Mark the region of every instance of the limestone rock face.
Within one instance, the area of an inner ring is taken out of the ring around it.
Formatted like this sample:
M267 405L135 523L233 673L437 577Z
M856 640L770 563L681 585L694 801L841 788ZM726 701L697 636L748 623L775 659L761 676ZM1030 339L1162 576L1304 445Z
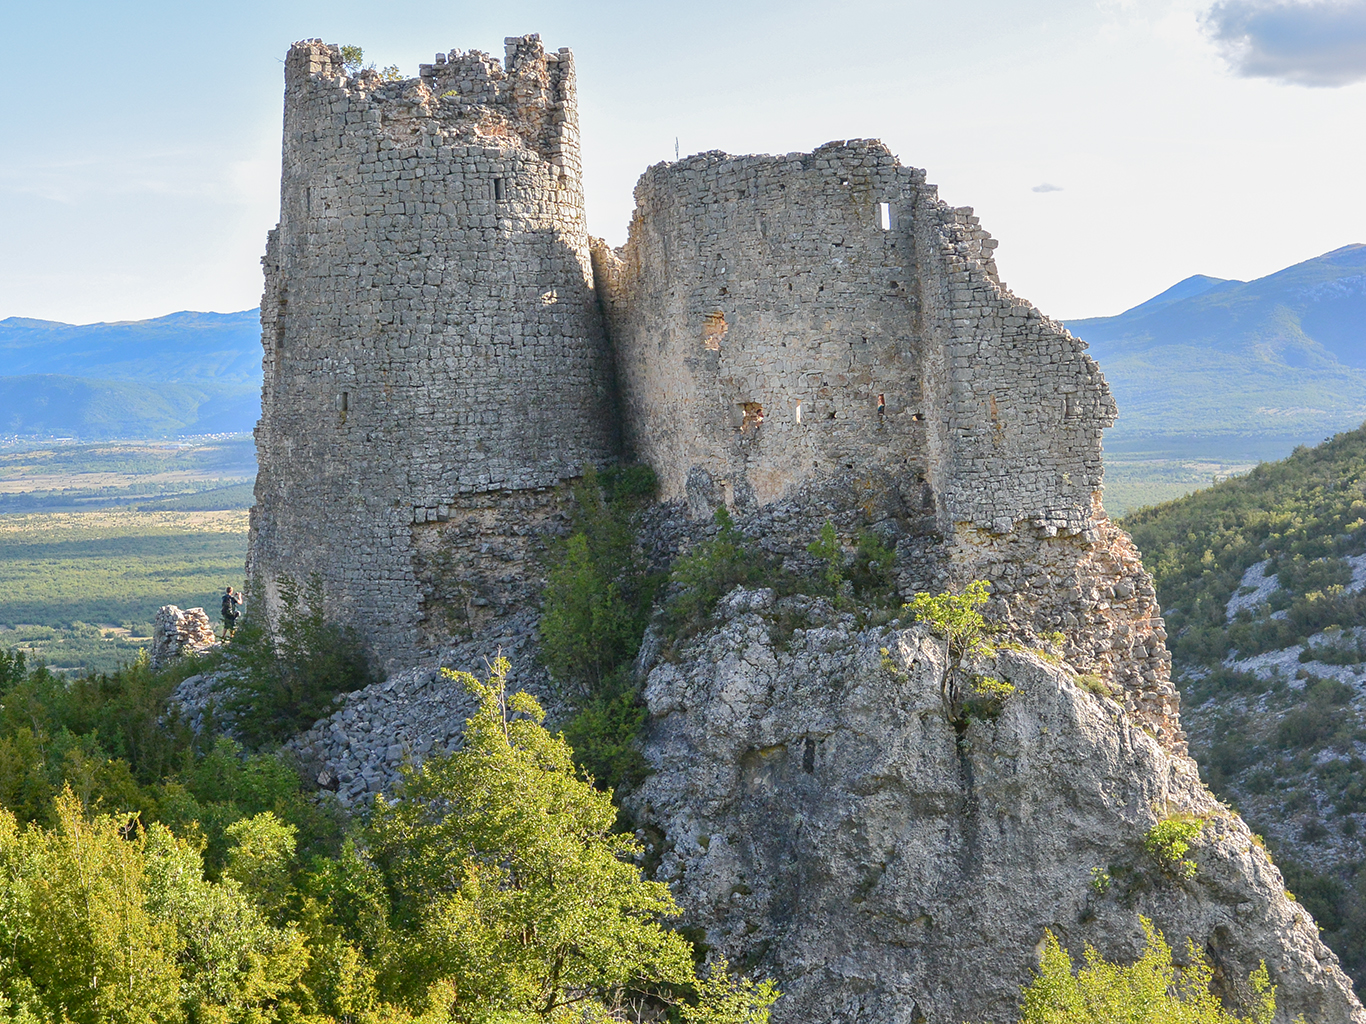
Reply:
M160 607L155 616L153 636L149 657L152 668L161 668L183 654L204 652L218 643L213 626L203 608L194 608L183 610L173 604Z
M689 924L705 928L708 943L753 974L773 976L785 994L775 1008L775 1021L945 1022L1018 1020L1018 988L1030 979L1047 928L1078 956L1088 941L1109 959L1133 960L1143 946L1139 915L1151 917L1183 959L1187 938L1212 959L1223 998L1238 1006L1248 995L1247 976L1264 959L1278 990L1278 1021L1366 1022L1366 1015L1308 913L1286 895L1282 876L1242 821L1206 791L1191 760L1162 746L1117 703L1079 687L1075 673L1030 654L1005 652L980 668L1016 687L994 721L972 720L959 735L940 701L943 649L922 627L857 630L852 616L828 613L824 624L782 635L769 592L733 593L720 607L727 621L682 647L677 660L658 660L658 644L647 644L641 660L652 722L645 752L656 770L630 801L661 856L655 876L672 882ZM1174 814L1201 816L1206 824L1190 855L1198 872L1183 880L1146 851L1142 839L1157 821Z

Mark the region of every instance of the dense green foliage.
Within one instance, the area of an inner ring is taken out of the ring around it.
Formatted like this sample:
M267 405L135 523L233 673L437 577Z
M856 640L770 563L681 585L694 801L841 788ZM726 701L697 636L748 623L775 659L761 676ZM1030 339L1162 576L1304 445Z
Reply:
M646 716L629 666L638 651L662 576L650 571L636 538L640 509L653 495L656 484L653 471L641 466L620 467L600 474L590 465L575 489L570 534L552 550L540 626L543 660L578 711L565 723L564 732L576 751L579 765L600 784L613 789L632 786L644 777L645 765L635 741Z
M325 618L322 578L313 576L302 593L294 580L283 574L276 579L282 608L273 626L258 615L245 618L226 646L226 658L231 672L223 704L237 734L254 745L286 739L328 714L335 694L359 690L373 681L360 638L353 629L336 625Z
M269 810L295 827L306 850L317 852L337 844L337 823L302 794L297 773L291 765L274 754L250 754L228 738L196 740L168 710L166 699L177 683L203 665L188 659L171 671L153 672L144 658L117 671L67 679L41 666L29 667L21 653L0 654L0 802L22 822L55 823L54 800L68 786L88 809L117 813L137 810L145 822L161 821L178 828L196 824L211 872L220 869L227 849L227 830L240 818Z
M1343 575L1341 556L1366 549L1366 432L1359 430L1342 434L1313 449L1300 449L1283 462L1259 465L1250 472L1175 502L1136 512L1122 521L1144 554L1145 566L1154 574L1176 657L1192 663L1217 665L1232 647L1246 654L1288 646L1333 623L1344 626L1366 623L1366 600L1340 592ZM1286 590L1285 618L1248 617L1228 627L1224 610L1249 566L1268 558Z
M1147 918L1140 918L1147 942L1139 961L1128 966L1108 962L1089 944L1085 950L1085 965L1078 969L1052 932L1048 931L1037 977L1024 989L1021 1024L1093 1024L1112 1021L1130 1024L1270 1024L1275 1014L1275 992L1264 964L1249 977L1257 1002L1247 1017L1228 1012L1210 988L1215 972L1202 952L1188 940L1186 964L1179 968L1174 965L1170 946Z
M1240 808L1252 827L1281 835L1282 843L1268 838L1289 886L1324 929L1323 936L1359 985L1366 980L1366 873L1359 862L1336 851L1357 841L1360 814L1366 813L1366 784L1358 745L1366 741L1366 715L1353 685L1313 675L1315 662L1349 670L1348 680L1366 672L1366 655L1357 628L1366 624L1366 598L1347 589L1352 570L1344 558L1366 550L1366 431L1356 430L1178 501L1136 513L1122 521L1142 550L1146 567L1154 572L1183 698L1182 716L1205 779L1219 796ZM1243 609L1230 623L1225 611L1247 568L1266 559L1279 587L1259 607ZM1257 675L1225 660L1306 644L1314 640L1285 673Z
M554 554L545 592L541 629L544 661L561 684L568 684L586 696L600 692L605 681L634 657L649 618L659 577L650 573L637 541L636 514L641 499L650 497L654 487L652 475L637 487L616 488L617 475L607 475L602 482L591 464L574 490L575 501L570 534Z
M464 677L481 699L461 750L411 771L393 803L380 802L370 822L353 823L350 836L300 793L297 774L279 757L245 754L227 739L201 750L182 729L158 720L174 679L135 665L118 676L69 686L9 653L0 665L0 1020L81 1024L192 1022L386 1024L618 1020L644 1016L687 1024L763 1024L776 993L769 985L730 980L723 962L699 979L689 944L663 924L677 911L665 885L645 881L631 862L640 852L634 839L615 833L611 797L578 778L567 743L542 728L542 711L528 695L504 693L504 660L486 684Z

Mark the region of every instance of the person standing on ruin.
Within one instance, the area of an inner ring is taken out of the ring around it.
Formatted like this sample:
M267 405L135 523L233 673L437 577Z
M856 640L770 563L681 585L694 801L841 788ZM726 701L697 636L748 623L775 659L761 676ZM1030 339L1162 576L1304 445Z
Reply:
M235 591L230 584L226 589L222 602L221 610L223 621L223 639L225 640L234 633L236 622L240 614L240 607L243 603L244 599L241 593Z

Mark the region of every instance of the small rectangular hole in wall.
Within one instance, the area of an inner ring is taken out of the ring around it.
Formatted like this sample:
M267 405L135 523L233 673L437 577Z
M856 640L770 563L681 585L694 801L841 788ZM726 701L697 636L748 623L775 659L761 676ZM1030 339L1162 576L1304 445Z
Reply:
M877 397L877 411L879 415L883 415L886 410L885 394L879 394Z
M797 424L801 424L802 420L802 410L801 403L797 402L795 409L795 419Z
M494 197L496 201L504 201L506 198L506 184L504 178L494 178Z
M742 413L741 428L742 433L760 427L764 420L764 412L761 404L756 402L745 402L740 404L740 409Z
M717 311L705 315L703 325L702 340L704 348L711 351L719 351L721 341L725 336L728 330L728 325L723 312Z
M335 409L339 412L347 412L349 407L349 393L344 391L335 396Z
M883 230L891 230L891 204L886 202L882 202L878 204L879 210L879 219L880 225Z

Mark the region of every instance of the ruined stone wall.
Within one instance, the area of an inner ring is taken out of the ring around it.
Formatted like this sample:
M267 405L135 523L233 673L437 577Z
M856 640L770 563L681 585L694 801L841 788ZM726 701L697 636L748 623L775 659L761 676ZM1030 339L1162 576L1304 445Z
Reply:
M1101 507L1102 432L1116 416L1113 398L1086 345L1001 285L993 256L996 244L970 209L949 207L920 170L905 167L878 141L854 140L782 157L706 154L650 168L639 181L628 243L616 252L594 243L595 275L616 352L628 445L658 471L665 499L686 499L695 516L722 501L752 515L757 507L842 485L845 503L857 506L860 480L879 480L912 509L922 489L932 494L936 540L899 535L902 586L931 589L985 577L995 585L997 614L1024 631L1066 633L1070 661L1120 687L1131 710L1176 749L1182 744L1164 634L1151 583L1126 536L1110 524ZM817 512L844 522L834 505Z
M636 188L637 207L626 246L618 252L594 245L595 273L617 355L628 446L658 471L664 499L715 489L718 499L744 508L778 499L815 476L873 466L924 476L926 449L920 347L915 331L917 304L906 238L885 226L888 207L911 195L924 172L902 167L880 142L832 143L809 154L734 157L714 152L647 169Z
M937 198L934 186L921 186L911 209L899 219L912 236L920 295L920 334L926 353L925 383L931 412L932 481L938 494L946 528L962 522L1008 534L1017 522L1030 521L1048 536L1085 531L1102 486L1102 430L1112 424L1117 411L1106 382L1081 341L1000 284L993 255L996 244L969 208L951 208Z
M580 177L574 65L568 50L546 54L536 36L509 39L505 64L480 52L441 54L414 79L388 83L373 71L347 74L337 47L311 41L293 45L287 58L281 220L268 242L262 318L265 373L262 420L256 432L260 465L247 570L270 607L278 575L323 575L330 616L357 626L382 664L411 664L438 636L426 605L434 587L414 570L415 531L423 532L424 562L434 562L426 525L451 521L468 497L555 488L589 462L607 462L616 452L611 360L592 286ZM466 595L497 608L499 596Z
M952 583L982 577L992 581L997 616L1015 626L1067 635L1067 662L1112 684L1130 712L1175 751L1186 749L1178 715L1179 695L1170 680L1171 659L1152 581L1129 537L1110 522L1102 506L1102 430L1113 423L1117 409L1103 376L1081 341L1001 284L993 256L996 244L969 208L951 208L938 199L933 186L923 185L901 226L911 232L918 275L931 457L930 478L946 543L943 560Z

